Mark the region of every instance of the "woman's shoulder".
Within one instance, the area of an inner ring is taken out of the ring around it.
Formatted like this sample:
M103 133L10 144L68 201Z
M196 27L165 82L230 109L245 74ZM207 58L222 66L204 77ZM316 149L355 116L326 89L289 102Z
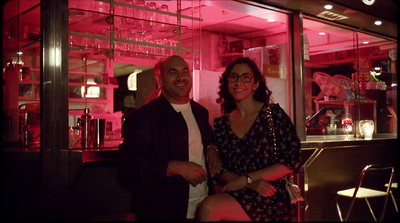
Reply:
M220 122L226 120L228 118L229 114L225 114L219 117L214 118L214 122Z
M290 117L286 112L279 104L280 103L270 103L271 112L272 116L275 121L282 122L282 123L290 120L291 121Z
M219 117L214 118L214 127L218 127L224 124L228 118L229 115L227 114L225 114Z
M269 106L272 112L276 113L277 112L282 112L283 110L283 108L278 104L280 103L268 103L270 104L266 104L266 106Z

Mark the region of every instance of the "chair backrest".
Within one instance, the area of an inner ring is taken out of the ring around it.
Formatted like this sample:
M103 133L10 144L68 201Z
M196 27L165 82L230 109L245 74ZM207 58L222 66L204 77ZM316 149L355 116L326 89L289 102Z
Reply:
M389 193L391 186L393 182L394 174L395 170L394 166L390 165L380 164L370 164L372 165L367 165L362 171L359 177L356 188L354 192L355 193L357 193L357 190L361 187L365 187L370 188L370 186L365 186L366 184L366 180L371 174L373 172L376 174L371 176L375 177L372 180L376 186L383 188L384 188L385 183L388 183L388 188L387 186L386 192Z

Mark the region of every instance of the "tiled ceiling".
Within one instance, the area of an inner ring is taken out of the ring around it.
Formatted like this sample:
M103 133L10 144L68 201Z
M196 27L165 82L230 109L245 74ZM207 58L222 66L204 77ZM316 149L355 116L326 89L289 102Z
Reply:
M294 0L252 0L252 1L271 5L282 9L303 11L305 15L308 15L314 17L319 17L320 12L327 11L322 7L326 4L330 4L334 7L329 11L339 15L344 16L349 18L334 21L336 22L353 27L362 31L364 30L378 34L382 34L388 37L397 39L398 5L392 0L376 0L374 5L369 6L365 5L361 0L308 0L304 1ZM380 20L384 22L381 26L374 26L374 20Z
M361 4L362 0L330 0L330 1L340 5L346 6L351 9L356 9L367 14L372 15L397 24L398 20L398 1L396 0L375 0L373 4L373 5L370 6L362 3ZM369 3L373 1L369 0Z
M282 13L271 11L266 12L265 9L259 9L264 12L264 14L256 13L247 14L240 11L240 10L232 8L231 10L227 10L226 7L221 8L214 5L202 5L201 10L202 16L201 29L205 31L221 33L247 39L253 39L277 33L282 33L286 31L286 16ZM191 28L191 21L183 20L183 24ZM269 18L273 18L277 21L271 24L265 20ZM244 5L237 6L243 8Z

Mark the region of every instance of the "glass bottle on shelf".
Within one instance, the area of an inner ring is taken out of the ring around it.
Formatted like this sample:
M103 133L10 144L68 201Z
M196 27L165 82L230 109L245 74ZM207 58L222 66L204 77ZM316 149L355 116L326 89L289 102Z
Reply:
M160 22L161 22L161 28L162 28L166 27L169 22L169 16L165 14L159 13L157 15L157 21ZM168 5L163 4L158 6L158 10L166 12L168 12Z
M136 20L134 18L136 15L136 10L132 8L127 7L123 7L124 14L125 18L122 19L123 22L121 23L128 25L132 25L134 27L136 25L135 22ZM123 2L127 4L132 5L134 1L132 0L124 0Z
M93 118L88 107L84 109L84 113L78 120L78 124L81 129L81 144L82 148L88 148L92 145L90 145L91 139L90 140L91 134L90 133L91 129L90 122Z
M349 140L350 138L350 136L349 136L352 131L353 124L353 120L351 114L349 112L348 104L347 99L344 103L345 114L342 117L341 123L344 129L346 135L346 139Z
M344 127L344 130L346 135L346 139L350 139L349 134L350 134L352 130L353 122L351 115L347 113L343 115L342 120L341 122L343 127Z
M147 12L147 11L142 10L138 9L134 10L136 11L135 14L138 19L139 19L138 22L138 26L141 27L145 27L145 24L144 20L146 16ZM134 4L141 7L145 7L145 0L134 0Z
M156 20L157 13L154 11L148 11L147 10L145 19L146 19L150 28L157 28L157 22L155 22ZM155 2L147 2L146 5L147 8L155 10L157 9L157 6Z

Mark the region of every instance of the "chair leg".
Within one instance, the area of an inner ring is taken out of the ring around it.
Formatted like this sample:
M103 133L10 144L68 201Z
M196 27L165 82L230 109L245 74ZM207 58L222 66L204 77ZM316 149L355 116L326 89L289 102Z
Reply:
M373 211L369 202L367 198L365 198L365 200L369 208L370 212L373 217L375 222L377 222L377 220Z
M341 222L343 222L342 214L340 209L338 201L338 197L336 197L335 201L336 199L336 206L339 217Z
M389 198L388 194L385 198L384 206L383 207L379 221L382 222L383 222L384 216L386 212L387 203Z
M391 198L393 202L396 212L398 213L398 209L396 201L394 196L391 190L389 192L391 196Z
M344 221L348 221L349 217L355 202L356 198L354 197L353 197L349 208L348 212Z

